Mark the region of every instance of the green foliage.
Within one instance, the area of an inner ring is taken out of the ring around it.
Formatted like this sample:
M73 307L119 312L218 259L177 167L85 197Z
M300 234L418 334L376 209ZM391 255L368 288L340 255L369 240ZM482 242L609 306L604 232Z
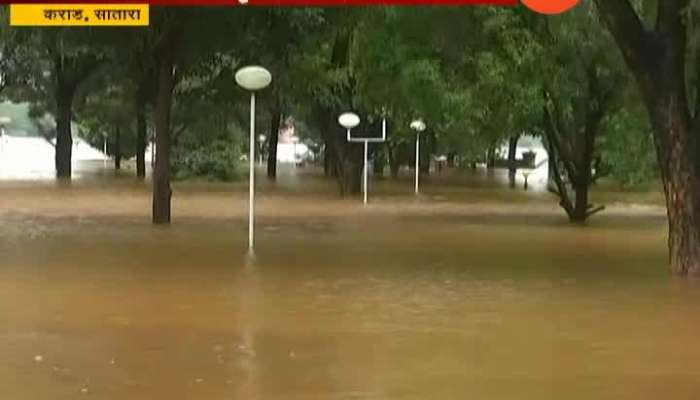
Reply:
M0 105L0 117L9 118L10 122L5 125L8 134L14 136L33 136L36 130L33 119L29 116L29 104L25 103L20 103L2 102Z
M603 160L612 177L626 188L630 188L646 184L658 177L658 170L652 133L646 116L642 110L636 109L623 109L611 117L605 127L606 135L602 149Z
M108 80L102 80L90 94L86 96L78 107L75 115L80 122L80 127L76 133L94 147L101 149L106 137L108 144L108 154L114 155L117 129L119 133L119 149L122 156L128 158L134 156L136 152L136 147L134 119L134 107L130 100L133 96L131 88L128 81L124 81L121 85L110 84Z
M135 98L141 98L152 111L159 45L165 31L179 29L175 83L171 121L176 176L207 176L214 179L234 179L238 154L248 146L240 127L248 124L248 94L235 86L234 73L243 63L263 64L273 72L273 86L258 94L258 134L269 134L271 112L280 108L285 117L292 117L304 137L319 142L328 133L320 125L319 110L355 109L366 122L385 114L389 123L389 148L409 155L416 134L407 127L414 118L422 118L428 126L425 136L436 145L423 147L469 161L482 160L486 152L516 133L540 134L542 130L545 85L560 104L562 119L574 134L582 124L582 110L587 98L586 76L593 68L605 89L620 82L618 55L589 4L581 4L576 10L559 17L541 17L520 7L464 7L272 8L152 7L151 26L144 29L43 28L13 29L0 22L0 69L0 93L9 98L30 102L36 119L54 111L56 69L63 64L63 72L78 85L73 116L81 127L78 134L100 149L104 134L113 135L116 126L121 126L122 150L128 157L134 153ZM614 175L627 184L645 180L649 171L633 163L647 164L648 137L633 143L633 132L643 132L635 110L616 114L605 126L604 160ZM349 37L348 62L334 64L334 45L338 37ZM87 78L74 75L97 61L105 63ZM622 101L622 107L632 110L640 101L632 97ZM637 150L644 156L630 157L625 147ZM689 18L698 12L692 8Z
M178 180L197 178L204 178L209 180L224 181L233 181L241 177L237 168L240 152L237 146L230 142L223 140L216 140L216 141L193 148L187 148L181 147L176 149L173 154L172 169L173 177Z

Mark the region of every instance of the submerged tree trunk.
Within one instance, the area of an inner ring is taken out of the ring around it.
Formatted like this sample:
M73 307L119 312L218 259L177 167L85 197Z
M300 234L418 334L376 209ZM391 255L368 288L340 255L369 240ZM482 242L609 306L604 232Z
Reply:
M592 172L595 159L595 144L602 122L613 106L615 98L619 92L618 80L613 79L611 84L605 85L601 82L597 60L592 60L586 70L586 96L567 99L570 108L583 110L583 120L569 116L563 110L564 108L552 91L545 88L544 93L546 103L544 111L544 128L553 178L556 186L555 192L561 200L560 204L572 222L583 223L592 215L603 210L605 206L595 206L589 203L589 189L595 179Z
M510 188L515 188L516 182L517 167L516 160L517 146L520 136L519 134L513 136L509 139L508 160L508 176Z
M361 176L363 160L362 146L346 142L346 131L339 126L337 118L341 110L345 111L349 107L352 91L350 85L339 89L338 97L348 100L348 105L343 107L331 108L319 103L315 105L320 128L325 142L332 154L333 167L341 196L348 194L357 194L361 192ZM336 35L332 52L330 65L332 69L343 68L349 63L349 51L352 38L352 29L344 29Z
M72 171L72 134L71 130L72 108L75 87L59 87L56 99L57 112L56 121L55 165L57 178L62 179L70 179Z
M496 156L496 149L497 148L494 147L487 149L486 166L489 170L495 168Z
M594 145L598 130L598 125L592 126L588 129L584 129L581 133L563 132L552 122L553 118L545 110L545 115L548 120L545 124L545 137L551 170L550 177L554 182L553 192L560 198L560 205L565 211L571 222L583 223L592 215L603 210L604 206L594 206L589 203L589 190L593 180L592 169L593 165Z
M115 170L121 170L121 161L122 157L121 150L121 130L119 125L115 126L114 158L114 162Z
M689 82L686 78L686 63L688 35L685 17L688 0L668 0L656 2L657 19L654 31L647 31L629 0L595 0L602 18L614 36L628 65L634 74L648 110L653 131L666 201L669 230L668 245L671 270L678 275L700 275L700 163L698 157L700 150L700 85L696 81L692 90L696 97L694 109L691 113L687 95Z
M380 143L380 146L377 146L372 153L373 163L373 175L379 178L384 178L384 170L386 162L385 149Z
M146 172L145 157L147 138L146 106L145 95L141 93L137 94L136 109L136 126L137 130L136 145L136 155L137 177L142 180L145 178Z
M325 140L331 148L333 163L332 168L338 184L340 195L353 194L361 193L361 177L363 161L362 145L355 143L347 143L344 131L338 125L332 115L326 115L322 126L325 133Z
M420 149L420 157L419 172L423 175L430 175L431 157L433 153L434 155L436 148L436 140L435 136L431 131L427 131L420 135L421 144Z
M666 202L669 234L668 241L670 266L676 274L700 276L700 178L698 169L700 165L697 158L700 133L699 120L692 121L683 100L684 94L667 92L658 96L651 112L651 122L655 135L655 140Z
M451 152L447 154L447 167L451 168L455 168L457 165L457 156L455 153Z
M279 133L282 122L282 116L279 104L277 101L271 112L270 117L270 135L268 143L267 177L270 180L275 181L277 176L277 151L279 139ZM293 158L296 159L296 153Z
M387 152L386 150L390 171L390 175L392 179L398 179L399 172L400 168L400 159L399 152L400 144L393 144L389 141L386 142Z
M361 193L362 189L362 173L364 165L363 150L363 145L355 143L354 145L349 146L344 153L342 164L342 182L340 182L342 187L342 193L357 194Z
M61 53L61 49L53 49L58 53L53 60L53 73L55 80L54 100L56 105L56 130L55 163L57 179L70 179L72 170L72 139L71 124L73 103L76 91L82 82L97 70L104 60L99 56L92 54L83 54L72 57Z
M668 152L669 158L664 164L664 169L662 173L669 225L669 235L668 242L670 251L669 256L671 265L674 271L679 274L700 275L700 184L697 171L686 158L685 152L680 144L676 143ZM685 136L689 136L690 132L682 132L678 131L671 133ZM676 128L671 128L672 131L685 129L680 126ZM693 136L699 136L697 130Z
M158 54L159 67L158 72L158 88L155 114L156 132L155 140L156 158L153 174L153 210L152 221L156 224L169 224L171 219L171 197L172 193L170 185L170 117L174 84L174 68L176 39L173 32L169 32L165 37Z
M329 145L325 142L323 151L324 153L323 159L324 167L324 176L327 177L335 176L334 174L335 170L334 165L333 154Z

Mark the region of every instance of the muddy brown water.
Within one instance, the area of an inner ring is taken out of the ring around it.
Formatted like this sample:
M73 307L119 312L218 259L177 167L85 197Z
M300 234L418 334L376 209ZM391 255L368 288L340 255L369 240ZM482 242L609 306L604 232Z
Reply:
M585 227L570 227L550 198L519 194L510 202L502 188L489 192L457 187L427 193L418 199L396 194L404 186L379 185L372 204L364 209L356 199L340 200L321 184L308 191L262 185L256 257L246 257L246 196L244 185L176 184L172 227L150 226L148 186L123 178L76 182L68 188L48 182L0 183L0 399L685 399L700 398L700 347L695 345L700 328L700 288L696 282L675 280L667 273L663 210L654 205L615 204Z

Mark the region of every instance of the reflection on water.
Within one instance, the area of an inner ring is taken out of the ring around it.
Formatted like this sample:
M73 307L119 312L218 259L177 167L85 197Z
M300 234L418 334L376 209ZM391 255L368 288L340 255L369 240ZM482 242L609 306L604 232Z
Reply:
M689 399L700 394L700 348L693 345L700 327L700 291L695 282L675 281L666 274L664 211L653 207L615 208L583 228L569 226L553 204L528 196L506 203L495 193L453 188L416 200L384 194L365 210L354 200L340 200L313 183L306 194L284 187L262 187L256 258L250 263L246 256L246 195L242 185L175 185L174 226L163 228L149 225L149 187L116 179L110 186L87 181L66 189L40 185L0 184L0 356L0 393L11 399L74 399L84 395L102 399L624 399ZM383 182L384 191L401 190Z

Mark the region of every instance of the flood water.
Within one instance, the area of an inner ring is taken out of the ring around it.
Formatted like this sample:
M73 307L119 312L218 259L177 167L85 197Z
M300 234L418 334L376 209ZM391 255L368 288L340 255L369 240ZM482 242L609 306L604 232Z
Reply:
M256 258L247 257L246 184L175 184L172 227L151 226L149 187L126 176L77 181L68 186L45 182L0 182L0 398L7 399L606 399L700 399L700 346L695 345L700 328L700 289L697 282L676 280L667 274L664 211L655 205L615 204L585 227L570 226L549 195L495 188L439 187L426 182L426 194L414 200L410 182L376 184L370 207L363 208L357 199L338 200L331 182L291 174L275 186L261 185Z

